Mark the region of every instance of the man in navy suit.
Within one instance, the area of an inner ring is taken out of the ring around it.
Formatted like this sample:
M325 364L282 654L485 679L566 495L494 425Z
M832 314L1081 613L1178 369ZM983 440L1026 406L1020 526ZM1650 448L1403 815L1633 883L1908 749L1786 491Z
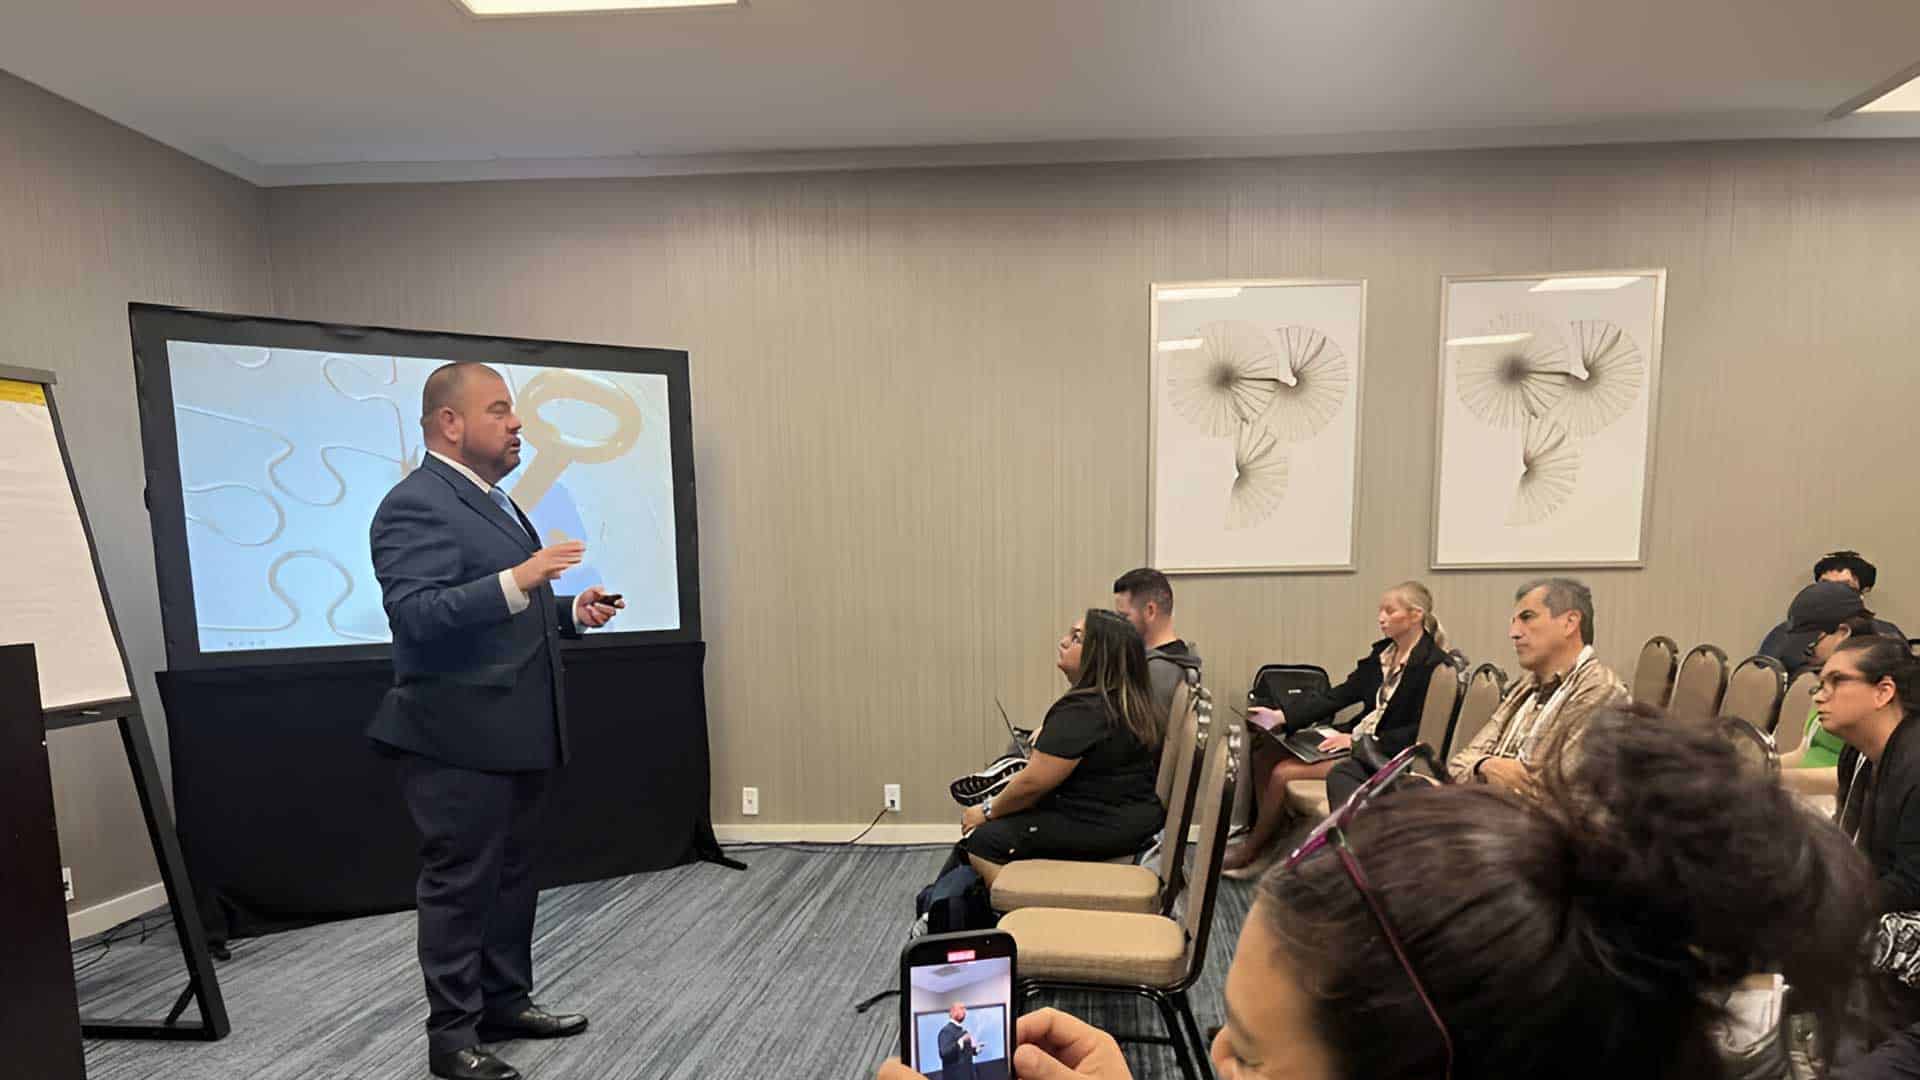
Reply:
M395 678L367 733L399 762L405 800L422 838L417 896L419 957L430 1007L427 1024L430 1072L449 1080L518 1080L521 1074L480 1045L514 1039L563 1037L586 1030L585 1016L550 1013L532 1003L531 939L537 895L531 873L537 821L550 770L566 761L568 749L559 639L606 624L624 604L594 585L575 597L556 597L550 583L583 559L584 545L577 539L542 547L530 522L497 485L520 461L519 421L505 380L485 365L460 362L434 370L423 391L424 459L382 501L371 526L372 557L392 631Z

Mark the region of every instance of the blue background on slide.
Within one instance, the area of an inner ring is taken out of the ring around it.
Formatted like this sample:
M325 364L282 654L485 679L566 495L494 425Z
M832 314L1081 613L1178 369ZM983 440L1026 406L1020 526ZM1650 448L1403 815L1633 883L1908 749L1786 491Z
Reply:
M423 456L419 398L426 378L443 360L169 341L168 350L199 648L206 653L384 643L391 639L369 551L369 527L379 501ZM543 544L570 537L588 545L584 562L555 583L563 595L597 583L624 595L627 606L612 631L669 630L679 627L678 570L667 379L664 375L499 365L524 423L522 464L500 482L533 522ZM596 446L607 446L608 460L593 459Z

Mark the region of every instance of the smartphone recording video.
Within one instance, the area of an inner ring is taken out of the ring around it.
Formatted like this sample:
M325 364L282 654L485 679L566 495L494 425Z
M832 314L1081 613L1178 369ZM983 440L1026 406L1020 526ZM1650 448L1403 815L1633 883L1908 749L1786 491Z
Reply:
M929 1080L1011 1080L1010 1047L1017 1008L1014 999L1014 939L1001 931L988 931L935 935L912 941L902 953L901 1004L901 1059Z

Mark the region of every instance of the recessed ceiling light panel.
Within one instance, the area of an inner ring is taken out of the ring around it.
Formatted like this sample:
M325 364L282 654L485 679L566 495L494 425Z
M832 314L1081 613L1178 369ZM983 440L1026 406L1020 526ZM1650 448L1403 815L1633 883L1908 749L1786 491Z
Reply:
M739 7L744 0L454 0L462 9L472 15L484 18L522 16L623 12L680 8Z

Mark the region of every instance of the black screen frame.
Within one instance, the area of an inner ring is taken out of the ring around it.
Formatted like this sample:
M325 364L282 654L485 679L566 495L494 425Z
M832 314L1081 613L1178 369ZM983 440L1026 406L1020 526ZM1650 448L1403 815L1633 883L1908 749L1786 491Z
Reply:
M490 336L454 332L327 323L133 303L128 307L145 474L145 488L168 665L179 670L390 659L391 644L341 645L203 653L200 648L186 529L168 345L169 340L379 356L439 357L480 362L664 375L668 380L669 446L671 452L680 627L670 630L604 631L562 643L568 650L701 641L697 513L688 354L685 350Z

